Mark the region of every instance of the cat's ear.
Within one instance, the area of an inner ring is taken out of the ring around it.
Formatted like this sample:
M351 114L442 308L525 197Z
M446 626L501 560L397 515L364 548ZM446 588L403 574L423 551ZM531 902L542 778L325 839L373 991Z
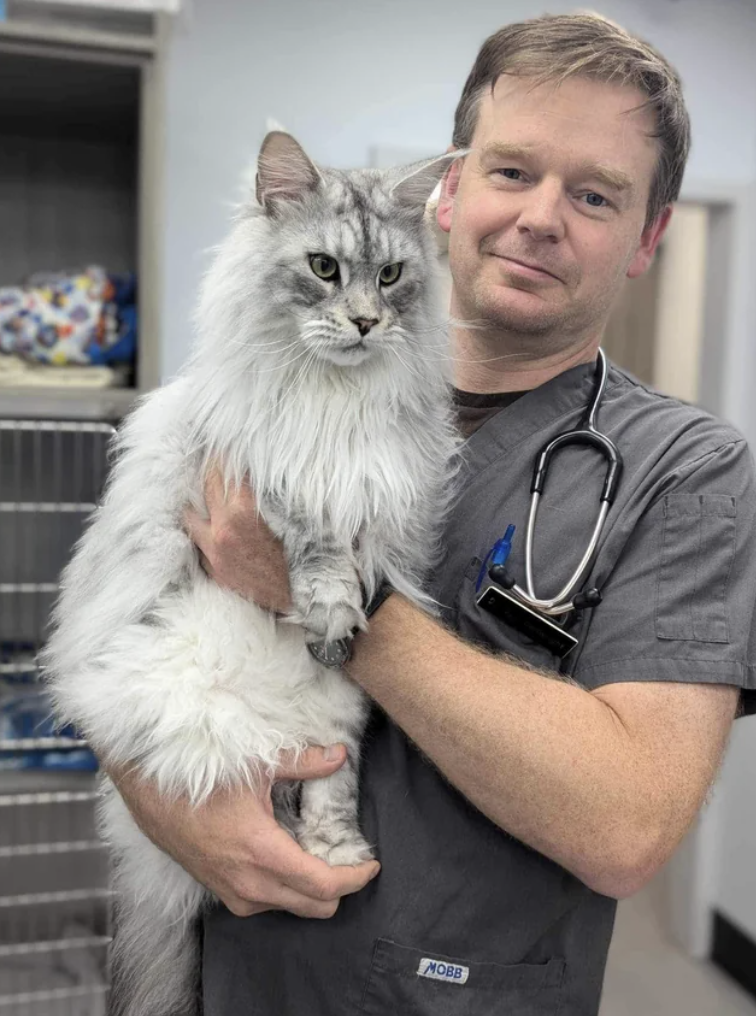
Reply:
M413 164L396 171L398 178L391 188L391 195L404 205L416 209L421 215L430 197L447 170L454 161L465 156L469 152L460 150L455 150L438 157Z
M318 170L295 139L283 131L275 130L268 133L263 141L257 162L256 195L258 202L268 211L274 211L278 202L298 201L318 187L322 179Z

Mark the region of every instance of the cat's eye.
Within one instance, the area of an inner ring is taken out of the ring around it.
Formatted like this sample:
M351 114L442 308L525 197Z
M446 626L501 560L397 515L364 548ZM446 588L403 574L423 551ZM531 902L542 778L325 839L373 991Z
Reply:
M324 254L315 254L310 257L310 264L313 272L321 279L325 281L335 281L339 275L339 269L338 262L333 258Z
M384 266L381 270L378 277L380 284L386 286L391 285L398 281L402 272L402 263L394 263Z

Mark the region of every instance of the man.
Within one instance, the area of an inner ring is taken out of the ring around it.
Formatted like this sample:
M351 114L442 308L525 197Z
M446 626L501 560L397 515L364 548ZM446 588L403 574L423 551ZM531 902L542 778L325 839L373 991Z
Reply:
M391 594L355 641L348 672L379 704L365 745L362 828L377 848L381 866L329 870L280 839L267 796L219 797L200 812L164 808L146 787L123 782L124 793L146 831L225 902L204 921L205 1015L449 1014L596 1014L617 898L636 892L668 859L695 817L714 779L739 701L751 708L756 681L748 661L755 592L754 468L742 437L702 412L659 395L611 368L599 424L620 448L626 466L587 583L600 588L604 601L569 621L578 645L564 659L476 604L480 559L512 522L517 528L508 568L522 580L532 464L544 442L578 425L592 396L597 350L619 287L648 269L679 193L689 142L688 121L676 72L651 48L599 16L547 17L505 28L484 43L456 112L454 146L472 151L446 175L437 222L449 235L453 318L466 323L455 334L461 427L468 436L464 491L448 524L444 565L432 578L431 592L444 606L444 626ZM539 513L532 572L536 594L553 597L571 576L590 538L604 477L603 461L591 449L570 447L553 462ZM270 533L256 523L249 491L227 503L210 485L210 523L192 520L193 533L215 578L274 610L289 607L285 561ZM322 776L338 768L344 751L335 746L283 775Z

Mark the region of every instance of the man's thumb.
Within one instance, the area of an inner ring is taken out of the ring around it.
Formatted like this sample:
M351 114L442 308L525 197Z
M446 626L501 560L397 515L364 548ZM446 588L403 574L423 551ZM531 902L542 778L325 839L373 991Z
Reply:
M341 743L324 747L317 746L311 747L300 753L286 753L282 756L276 771L275 780L300 780L320 778L330 775L341 767L346 759L346 748Z

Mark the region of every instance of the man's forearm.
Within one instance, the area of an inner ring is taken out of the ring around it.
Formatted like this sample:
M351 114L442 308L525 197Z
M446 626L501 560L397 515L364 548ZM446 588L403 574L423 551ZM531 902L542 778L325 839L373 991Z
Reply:
M620 896L624 879L631 883L637 859L643 856L653 812L644 799L647 781L629 736L613 710L589 692L557 678L549 678L502 659L485 654L464 643L395 594L372 619L369 633L359 636L349 672L419 746L459 790L500 827L567 868L599 891Z

